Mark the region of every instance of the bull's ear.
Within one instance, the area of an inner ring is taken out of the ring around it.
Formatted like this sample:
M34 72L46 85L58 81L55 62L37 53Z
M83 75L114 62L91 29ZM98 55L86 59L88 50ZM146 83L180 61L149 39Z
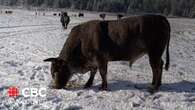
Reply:
M49 58L42 61L47 62L53 62L59 59L57 58Z

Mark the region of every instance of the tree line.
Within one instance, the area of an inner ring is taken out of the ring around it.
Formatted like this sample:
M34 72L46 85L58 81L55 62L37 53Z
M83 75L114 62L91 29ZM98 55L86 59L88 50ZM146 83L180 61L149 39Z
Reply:
M63 8L76 9L83 10L96 11L115 12L119 12L131 14L153 13L157 13L172 16L194 17L195 17L195 0L0 0L0 5L13 6L17 6L34 7L53 8Z

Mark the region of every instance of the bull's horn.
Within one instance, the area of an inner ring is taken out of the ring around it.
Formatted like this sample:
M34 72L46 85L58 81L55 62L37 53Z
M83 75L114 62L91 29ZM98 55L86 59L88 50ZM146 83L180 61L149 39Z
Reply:
M52 62L57 60L57 58L49 58L42 61L46 62Z

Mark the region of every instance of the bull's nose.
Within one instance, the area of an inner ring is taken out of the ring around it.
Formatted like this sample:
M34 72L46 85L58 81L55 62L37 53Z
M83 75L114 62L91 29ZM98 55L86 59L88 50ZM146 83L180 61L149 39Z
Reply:
M63 89L65 87L58 85L53 85L52 88L55 89Z
M56 79L52 79L50 83L49 84L49 88L54 89L60 89L64 87L59 85L58 85L55 80Z
M50 87L48 88L53 88L53 87L55 84L54 80L51 80L48 86Z

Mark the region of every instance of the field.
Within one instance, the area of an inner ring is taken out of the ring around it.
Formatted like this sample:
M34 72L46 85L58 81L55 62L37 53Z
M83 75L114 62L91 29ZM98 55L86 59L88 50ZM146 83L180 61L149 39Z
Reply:
M62 29L60 22L60 17L51 15L55 12L46 12L45 16L40 15L35 17L35 12L23 10L14 10L14 13L10 15L0 13L0 109L3 110L49 110L106 110L195 110L195 19L179 18L168 18L171 24L172 34L171 32L170 55L170 66L169 71L164 71L162 80L163 84L158 92L152 95L146 91L147 86L151 83L152 75L147 56L145 56L134 63L132 68L129 68L128 62L110 62L108 69L108 86L111 91L99 91L98 88L101 83L101 79L99 73L96 75L94 85L92 88L86 90L82 87L90 75L87 73L83 75L79 74L75 75L71 80L79 84L79 87L68 90L60 89L62 90L51 89L50 84L52 79L50 72L50 63L43 62L44 59L51 57L57 57L72 27L86 21L94 19L100 19L97 13L87 13L84 18L80 18L71 16L71 21L67 30ZM43 87L47 88L47 97L24 97L21 95L15 98L9 97L7 93L8 88L13 86L17 87L21 90L27 87L34 87L39 88ZM113 16L110 16L106 19L117 19ZM165 59L165 54L162 58ZM75 13L71 12L70 15Z

